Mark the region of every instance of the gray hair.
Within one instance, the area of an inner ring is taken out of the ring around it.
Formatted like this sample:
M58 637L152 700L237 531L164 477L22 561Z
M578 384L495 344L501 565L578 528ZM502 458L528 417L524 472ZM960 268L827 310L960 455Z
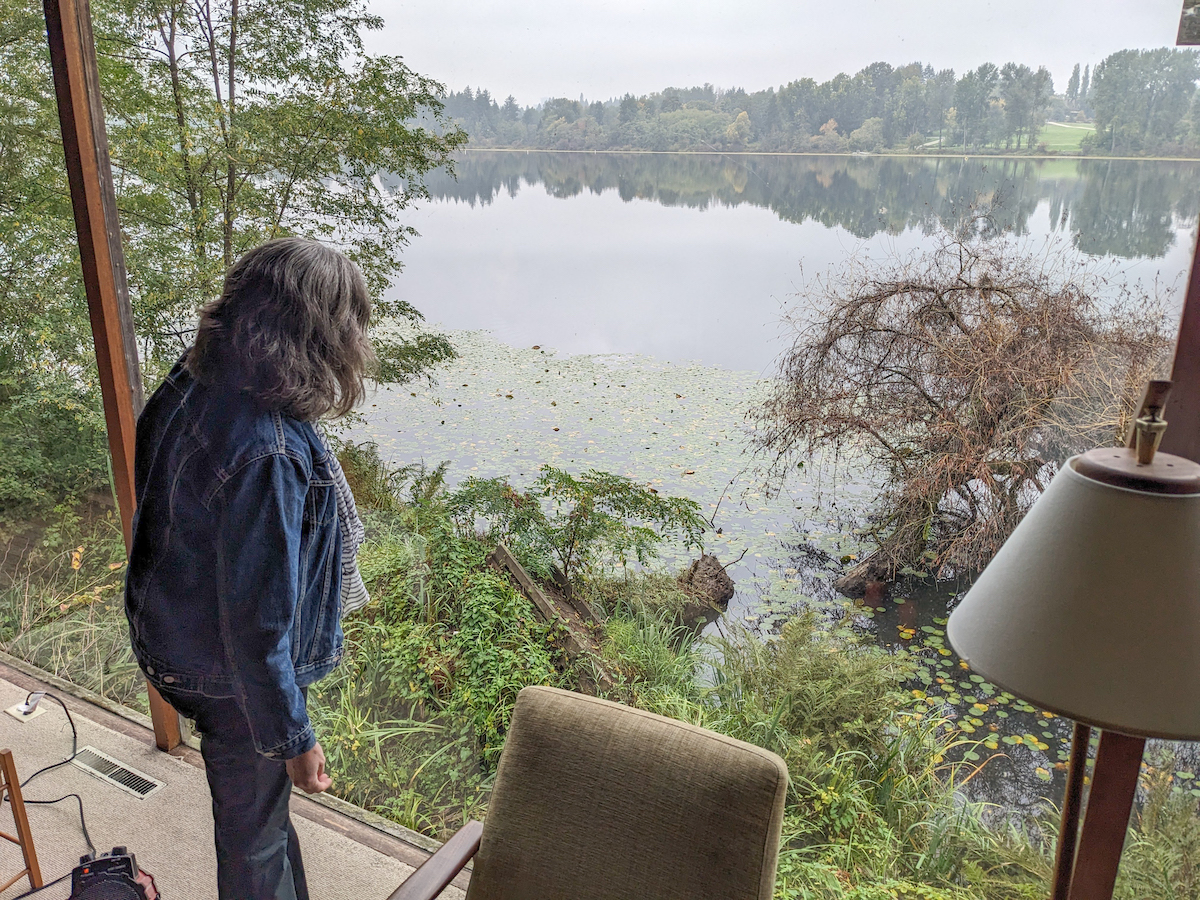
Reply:
M248 392L264 405L305 421L346 414L365 397L365 377L376 361L367 334L371 305L363 275L346 256L313 240L291 237L269 241L243 255L227 272L222 294L202 308L196 340L184 359L184 367L201 382L223 384Z

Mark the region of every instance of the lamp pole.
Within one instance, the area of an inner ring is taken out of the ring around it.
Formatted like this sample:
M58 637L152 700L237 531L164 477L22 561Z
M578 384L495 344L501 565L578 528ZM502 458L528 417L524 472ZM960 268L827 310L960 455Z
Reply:
M1082 806L1083 788L1091 730L1090 726L1076 721L1074 726L1066 785L1062 805L1059 838L1056 854L1054 879L1051 900L1069 900L1072 871L1077 849L1079 821Z
M1077 724L1074 737L1056 863L1053 900L1111 900L1140 774L1145 739L1106 729L1101 732L1082 829L1078 831L1078 816L1090 729ZM1200 232L1199 228L1177 339L1171 375L1172 388L1162 416L1172 425L1162 437L1161 451L1200 462L1200 264Z

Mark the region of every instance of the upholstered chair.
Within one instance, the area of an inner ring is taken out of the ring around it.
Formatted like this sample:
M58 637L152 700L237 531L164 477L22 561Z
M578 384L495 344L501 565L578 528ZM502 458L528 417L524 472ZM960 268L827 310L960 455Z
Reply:
M484 823L471 822L458 832L393 894L390 900L428 900L437 896L474 855L467 900L770 900L773 893L788 774L782 759L761 748L681 722L589 696L545 687L529 687L520 692Z

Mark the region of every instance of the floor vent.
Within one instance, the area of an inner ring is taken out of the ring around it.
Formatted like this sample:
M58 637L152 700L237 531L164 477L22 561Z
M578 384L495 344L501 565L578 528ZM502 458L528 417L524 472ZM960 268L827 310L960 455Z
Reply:
M164 784L129 767L110 756L90 746L80 748L72 763L92 775L129 793L140 799L144 799L160 789Z

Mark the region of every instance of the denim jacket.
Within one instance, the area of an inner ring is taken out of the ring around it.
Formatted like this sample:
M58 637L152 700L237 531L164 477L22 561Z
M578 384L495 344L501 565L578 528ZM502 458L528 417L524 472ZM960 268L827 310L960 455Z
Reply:
M135 655L148 680L167 696L235 697L245 711L259 754L285 760L310 750L315 741L301 689L327 674L341 660L343 635L340 626L340 542L334 485L324 447L311 424L259 406L249 395L220 386L197 383L178 363L150 400L138 421L135 466L138 506L126 583L126 608Z

